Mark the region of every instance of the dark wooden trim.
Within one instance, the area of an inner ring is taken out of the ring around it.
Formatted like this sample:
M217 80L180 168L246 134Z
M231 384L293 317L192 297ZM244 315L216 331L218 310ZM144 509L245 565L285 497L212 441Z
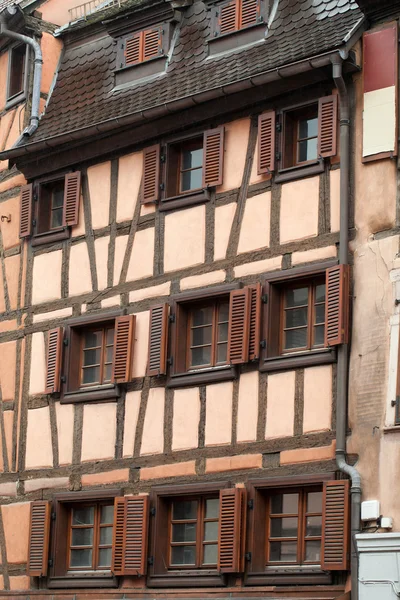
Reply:
M87 491L66 492L54 494L54 501L63 503L80 502L84 502L92 500L102 501L103 499L114 498L123 495L123 490L120 488L114 488L110 489L103 489Z
M314 175L324 172L325 167L324 164L324 159L319 159L315 164L299 165L279 170L274 179L275 183L281 183L296 180L304 177L308 177Z
M114 320L119 316L122 316L124 313L124 309L117 309L119 310L110 311L103 313L97 313L93 315L86 314L66 320L66 325L73 327L83 327L95 323L101 323L109 321Z
M397 153L396 151L386 151L388 152L383 152L371 155L364 157L360 158L362 163L367 163L388 158L392 158L394 160L396 159Z
M193 301L205 299L216 296L224 295L228 295L230 291L238 289L242 287L242 283L238 282L237 283L233 283L218 285L210 288L204 289L197 289L190 291L185 292L171 296L171 300L179 304L180 303L188 301L192 302Z
M103 389L99 389L95 390L91 389L81 389L75 392L65 392L60 398L60 404L66 404L84 402L91 402L95 401L99 402L103 401L118 400L121 394L118 385L107 386Z
M321 483L335 479L335 471L329 472L312 474L264 478L248 478L248 485L257 490L267 488L294 487L312 485L316 483Z
M331 259L324 262L302 266L285 270L281 270L264 275L264 279L269 282L274 283L286 282L292 279L298 279L304 277L318 275L318 273L323 274L326 269L338 264L338 259Z
M149 588L187 588L210 587L221 587L225 586L224 577L217 574L215 569L215 575L209 574L202 574L200 570L195 570L181 574L174 573L170 575L165 575L159 576L149 575L147 579L147 584Z
M209 201L211 197L209 189L204 189L204 190L181 194L182 195L162 199L159 205L159 211L162 212L175 209L183 208L200 204L204 203Z
M167 383L167 388L177 388L212 383L216 383L235 379L238 375L237 371L235 367L227 366L221 367L223 368L216 367L194 372L187 372L180 374L175 374L170 376Z
M42 246L43 245L69 239L71 235L71 227L63 227L60 231L54 232L49 232L38 234L34 234L31 239L31 246L34 247Z
M270 372L319 365L336 363L336 351L326 348L316 351L311 350L304 353L298 353L298 355L281 355L276 357L266 358L260 366L260 371L265 372Z
M268 574L267 572L263 573L248 573L245 578L244 585L250 586L257 585L295 585L297 590L298 590L297 586L304 585L329 585L332 581L332 576L328 573L322 571L310 573L302 573L299 569L297 572L291 574L287 572L284 574Z
M180 496L194 494L205 494L227 488L231 487L230 481L221 481L215 482L206 482L186 484L175 484L154 486L151 491L150 500L154 501L156 497Z
M62 589L85 588L95 588L99 589L104 588L118 588L118 579L111 574L110 575L100 576L95 576L89 575L86 577L80 576L48 577L47 586L50 589Z

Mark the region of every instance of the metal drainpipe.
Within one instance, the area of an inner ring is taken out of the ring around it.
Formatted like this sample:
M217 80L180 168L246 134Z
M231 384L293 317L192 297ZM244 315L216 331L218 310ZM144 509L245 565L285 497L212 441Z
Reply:
M339 469L351 477L351 600L358 600L359 596L358 573L358 557L356 545L355 534L359 532L361 527L360 515L361 501L361 478L357 469L346 462L347 395L348 389L348 370L349 348L348 344L342 344L338 349L337 384L336 413L336 462ZM340 219L339 264L348 264L348 224L349 202L350 136L350 119L349 96L342 72L342 60L338 55L332 58L333 72L333 79L338 90L340 109Z
M12 6L3 10L0 14L0 36L5 36L22 42L32 47L34 52L34 72L32 96L32 103L30 121L28 125L14 144L13 147L17 146L21 140L32 135L38 127L39 121L40 99L40 93L42 70L43 60L40 46L36 40L24 35L12 31L7 28L7 22L8 18L17 13L17 7Z

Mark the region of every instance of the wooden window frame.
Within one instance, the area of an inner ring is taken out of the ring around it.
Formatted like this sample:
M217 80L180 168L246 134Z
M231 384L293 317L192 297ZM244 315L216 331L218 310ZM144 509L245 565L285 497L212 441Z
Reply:
M169 375L167 382L167 387L173 388L182 387L189 385L200 385L204 383L213 383L231 380L237 377L237 370L228 363L225 365L187 370L187 334L188 330L187 321L188 308L194 305L202 302L206 303L223 298L225 296L229 301L229 293L233 290L240 289L240 283L217 286L206 290L186 292L172 297L171 302L170 321L171 319L171 355Z
M267 302L263 304L262 327L262 339L265 341L260 359L260 371L276 371L331 363L336 362L336 352L334 348L320 347L305 350L281 352L282 346L282 290L285 286L312 281L325 276L326 269L337 264L337 260L333 260L311 266L299 267L288 270L272 273L266 278L263 288L263 295ZM276 319L277 312L281 318Z
M27 91L29 72L29 46L22 43L22 44L17 42L10 47L8 53L8 68L7 75L6 98L6 104L5 106L6 110L25 100ZM11 89L10 91L11 84L12 56L15 51L21 47L25 47L25 51L24 68L22 76L23 83L21 88L23 89L11 95Z
M275 563L271 566L266 566L267 548L268 493L273 490L282 492L299 489L305 490L311 490L318 486L322 487L324 483L335 479L335 472L328 473L280 477L274 477L266 479L250 479L247 487L250 501L253 505L253 509L248 512L248 549L251 553L251 560L248 564L245 579L245 585L327 585L332 584L333 580L332 574L325 571L320 567L288 563L283 564ZM259 523L265 523L265 527L260 527Z
M108 331L113 329L115 333L115 327L110 322L108 323L84 327L85 332L93 330L94 331L101 331L102 335L100 348L101 352L101 356L99 365L92 365L100 367L100 382L96 385L103 386L109 384L111 381L111 374L110 377L110 381L104 381L104 373L106 361L107 341L107 337ZM83 383L82 378L84 366L83 363L83 357L85 349L83 336L81 336L81 343L79 351L80 365L79 369L80 387L81 389L85 389L89 387L93 387L97 383ZM112 368L112 361L111 366Z
M177 588L188 587L213 587L226 585L226 578L218 572L217 568L198 567L167 567L169 547L169 517L170 505L173 498L213 497L217 496L220 490L230 487L229 482L204 482L184 485L156 486L152 488L150 496L150 512L152 516L150 522L150 544L149 548L150 564L147 581L148 587L173 587Z
M71 403L93 401L117 400L120 395L120 389L117 384L109 383L98 385L77 386L80 375L81 353L81 338L80 331L87 329L91 329L97 327L102 327L111 326L118 316L122 316L122 310L102 314L102 315L84 316L69 320L66 326L64 341L64 352L62 369L63 377L61 383L60 399L61 403Z
M204 368L213 368L227 365L228 364L227 360L218 364L217 359L218 344L217 333L219 322L219 309L220 305L223 301L223 298L216 298L206 301L201 301L188 305L188 321L186 341L186 371L198 370ZM211 363L203 366L192 366L190 362L190 352L191 346L190 341L191 335L191 331L193 327L193 310L199 307L203 308L212 307L212 321L211 325L212 329L211 346ZM227 302L229 311L229 299L228 297ZM228 341L226 341L226 346L228 346ZM229 324L229 318L227 322Z
M115 497L122 496L122 489L110 489L99 491L75 492L60 493L54 496L52 504L51 537L49 559L50 557L50 567L47 582L48 588L57 589L64 588L68 589L77 588L113 588L118 587L117 578L111 573L111 569L100 571L97 576L95 571L88 571L84 573L77 570L73 572L67 570L67 563L69 536L69 519L72 507L77 505L101 503L112 503Z
M46 231L40 232L38 231L40 216L41 204L43 201L43 186L54 184L64 181L68 171L64 171L57 174L41 178L35 181L33 185L33 206L32 210L33 222L31 244L34 247L67 239L69 239L71 235L71 226L63 226Z

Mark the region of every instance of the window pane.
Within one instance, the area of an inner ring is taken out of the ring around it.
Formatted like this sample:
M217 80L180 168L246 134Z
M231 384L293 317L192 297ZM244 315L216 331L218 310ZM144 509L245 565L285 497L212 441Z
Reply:
M285 327L287 328L298 327L307 325L308 312L308 308L297 308L291 309L285 311L286 320Z
M196 542L196 523L180 523L178 524L173 524L172 529L172 542Z
M297 537L298 527L298 518L272 518L271 521L271 530L270 537Z
M315 327L314 332L314 344L317 345L323 345L324 343L324 329L325 329L324 325L320 326Z
M110 365L106 365L104 371L104 376L103 383L111 381L112 367L111 363Z
M218 541L218 524L217 520L212 522L206 522L205 525L204 537L204 541Z
M203 162L203 148L196 149L188 150L183 150L182 155L182 169L184 170L199 167L201 167Z
M303 306L308 305L308 287L302 287L304 288L287 289L285 293L285 307L292 307Z
M290 542L283 542L275 541L270 543L270 561L277 562L297 562L297 542L294 541Z
M24 79L25 51L25 45L19 46L11 51L11 61L9 81L9 91L8 96L9 98L22 91L24 86Z
M202 168L189 171L184 171L182 174L182 180L181 187L182 191L186 191L198 189L202 187Z
M191 351L192 358L191 362L191 366L198 366L211 364L211 348L209 345L208 347L196 348Z
M307 347L307 330L305 327L304 329L290 330L285 333L285 343L284 348L286 349L303 348Z
M196 557L196 546L176 546L172 547L171 558L171 563L174 565L195 565Z
M211 344L212 336L212 326L207 326L205 327L201 327L192 329L192 346L198 346L206 344Z
M51 223L50 225L51 229L54 229L62 226L62 222L63 210L61 207L60 209L52 210L51 213Z
M279 494L271 496L271 514L298 514L298 505L299 497L297 493L292 494L288 493L283 494Z
M226 323L218 325L218 341L221 342L227 342L228 338L228 323Z
M317 159L317 138L313 138L306 140L300 141L298 144L298 161L303 162Z
M84 549L78 550L71 550L70 567L92 567L92 550Z
M316 286L315 290L316 302L325 302L325 284L321 284Z
M302 139L312 137L316 137L318 134L318 118L308 118L306 119L301 119L299 122L299 138Z
M197 519L197 508L198 504L197 501L189 501L183 500L185 501L173 501L173 520L178 520Z
M208 518L218 518L219 516L219 501L218 497L213 499L207 499L206 502L206 506L205 517Z
M315 307L315 323L324 323L325 321L325 304L320 304Z
M206 307L193 310L192 315L192 322L193 326L208 325L212 325L213 309L210 305L210 307Z
M99 567L110 567L111 565L112 548L107 548L105 549L100 549L99 552Z
M227 343L223 343L225 344L219 344L217 350L217 361L218 363L222 363L227 362Z
M322 535L322 516L316 516L312 517L307 517L306 526L306 536L313 536L317 537Z
M100 545L112 545L113 528L111 527L102 527L100 530Z
M218 314L218 322L228 321L229 317L229 304L228 302L224 302L219 305Z
M99 349L93 349L89 350L84 350L84 360L83 362L84 366L99 364L100 364L101 360L101 350Z
M63 207L64 195L64 185L62 184L57 188L53 189L52 196L52 208L61 208Z
M217 564L218 545L216 544L205 545L204 548L204 553L203 564Z
M72 537L71 546L91 546L93 543L93 528L84 528L80 529L72 529Z
M321 559L321 542L319 541L307 541L306 544L306 549L305 560L310 562L319 563Z
M114 328L112 328L107 330L106 339L106 344L109 345L111 344L112 346L114 343L114 336L115 332Z
M322 495L323 497L322 491L317 491L319 492L309 492L307 495L307 513L321 513L322 511Z
M90 367L83 370L82 384L100 383L100 367Z
M85 333L84 338L84 348L91 348L101 346L102 340L102 332L100 331L90 331Z
M72 525L94 524L94 506L88 507L74 508L73 510Z

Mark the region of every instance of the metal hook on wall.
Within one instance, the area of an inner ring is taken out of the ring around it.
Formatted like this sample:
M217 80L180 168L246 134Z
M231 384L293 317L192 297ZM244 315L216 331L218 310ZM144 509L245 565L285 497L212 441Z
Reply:
M7 214L9 215L1 215L0 219L2 223L3 222L6 221L7 223L11 222L11 214Z

